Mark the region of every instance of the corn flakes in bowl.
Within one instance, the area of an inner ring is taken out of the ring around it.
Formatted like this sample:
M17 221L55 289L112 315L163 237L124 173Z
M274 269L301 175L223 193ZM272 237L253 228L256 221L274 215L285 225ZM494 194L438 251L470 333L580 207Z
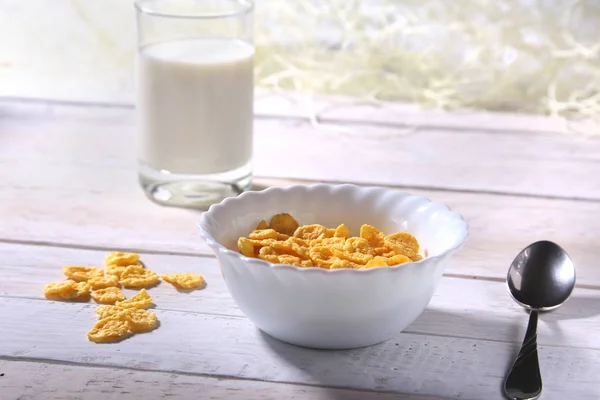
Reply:
M215 252L227 287L241 311L262 331L282 341L301 346L326 349L344 349L362 347L382 342L400 333L422 313L431 299L449 258L462 247L468 236L468 226L462 218L443 204L398 190L345 184L337 185L316 184L269 188L265 190L245 193L212 206L201 217L199 224L200 235Z

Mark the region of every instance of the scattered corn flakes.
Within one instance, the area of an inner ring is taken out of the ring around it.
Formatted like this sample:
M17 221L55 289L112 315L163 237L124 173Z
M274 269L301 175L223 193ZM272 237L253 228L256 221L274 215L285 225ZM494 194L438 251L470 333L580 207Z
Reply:
M164 274L160 277L165 281L170 283L177 288L187 290L203 287L205 284L205 280L201 274L183 273L177 274Z
M87 334L89 340L99 343L103 343L116 342L124 339L130 336L130 320L125 313L102 319L95 323L91 330Z
M93 276L87 281L91 286L91 290L96 290L114 287L115 289L120 287L119 279L117 276L108 274L101 270L101 273Z
M152 304L152 298L144 288L142 290L130 298L122 301L118 301L114 304L119 307L130 308L145 309L150 307Z
M118 252L114 251L110 253L105 257L105 265L107 266L111 265L120 266L127 266L135 264L139 261L140 257L138 253Z
M94 276L103 272L96 267L76 266L64 266L63 271L64 275L69 279L78 282L86 282Z
M43 290L45 297L55 300L88 301L92 297L96 302L104 305L97 307L95 311L99 318L87 335L90 341L98 343L108 343L117 342L136 333L149 331L159 327L159 322L155 313L145 310L152 305L152 297L143 289L159 282L158 275L144 267L137 253L112 252L105 257L106 268L102 270L94 267L74 266L63 267L63 273L70 279L45 285ZM254 239L241 240L254 258L262 246L273 244L289 236L268 228L266 221L260 221L256 230L268 230L263 236L259 235ZM192 289L206 285L204 278L199 274L182 273L162 275L166 281L181 289ZM143 288L128 300L120 288L121 284L127 288ZM291 224L284 218L274 224L290 231ZM291 252L296 244L292 243L289 246Z
M97 303L104 304L114 304L118 301L124 301L126 298L125 294L119 288L115 287L109 287L102 289L92 291L91 296L93 300Z
M87 301L90 299L90 285L85 282L76 282L72 280L67 280L63 282L52 283L45 285L43 292L46 298L53 300Z
M120 277L119 281L122 286L126 288L133 288L137 289L142 288L147 288L155 285L159 282L159 278L157 274L149 270L144 268L140 265L135 265L130 265L124 269Z
M250 232L247 237L240 237L237 242L240 253L248 257L259 258L274 263L306 267L318 267L328 269L346 268L359 269L392 266L423 259L419 252L419 243L414 236L406 232L398 232L386 235L373 226L367 224L361 225L359 237L350 237L350 231L343 223L334 229L319 224L301 225L289 214L282 213L272 216L268 224L262 219L254 231Z

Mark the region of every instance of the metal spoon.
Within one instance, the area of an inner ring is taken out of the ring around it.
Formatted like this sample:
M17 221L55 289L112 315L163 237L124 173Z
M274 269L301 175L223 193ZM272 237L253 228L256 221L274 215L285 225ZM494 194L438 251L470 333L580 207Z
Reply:
M519 353L505 381L504 387L505 393L510 399L516 400L537 399L542 394L542 381L540 373L537 349L537 321L539 312L555 309L565 302L571 294L575 284L575 272L573 262L565 251L558 245L549 241L539 241L530 245L519 253L510 266L507 277L507 284L511 295L515 301L524 307L531 310L527 331Z

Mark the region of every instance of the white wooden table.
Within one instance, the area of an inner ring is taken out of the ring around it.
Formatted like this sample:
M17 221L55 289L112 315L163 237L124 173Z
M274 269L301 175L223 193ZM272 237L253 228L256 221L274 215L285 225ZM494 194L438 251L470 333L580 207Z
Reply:
M600 140L559 134L562 127L544 118L468 114L462 116L420 111L412 107L331 106L332 99L317 99L313 105L280 96L261 96L256 108L256 187L311 181L356 182L400 187L448 204L469 221L471 236L465 248L452 260L427 310L407 330L381 345L350 351L316 351L283 344L260 333L237 309L226 289L213 254L196 234L197 211L161 207L147 201L137 184L134 147L134 110L126 106L66 104L3 99L0 107L0 400L27 399L155 399L159 398L266 399L501 399L501 383L519 348L528 315L510 299L504 281L508 266L519 250L535 240L555 240L569 252L576 263L578 282L571 300L560 309L541 316L539 327L539 352L544 384L543 399L600 399L600 176ZM205 275L208 288L183 295L164 284L152 289L161 328L116 344L100 345L89 342L84 334L94 321L93 305L52 302L43 298L42 287L48 282L62 280L61 267L66 264L99 264L108 250L136 250L151 269L163 273L197 270ZM321 116L318 129L306 116L314 105Z

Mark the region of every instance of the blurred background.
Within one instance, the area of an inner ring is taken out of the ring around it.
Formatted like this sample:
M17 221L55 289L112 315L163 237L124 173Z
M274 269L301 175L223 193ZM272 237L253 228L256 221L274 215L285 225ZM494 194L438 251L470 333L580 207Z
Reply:
M298 92L312 95L331 94L346 96L359 102L398 102L448 110L468 109L551 116L592 122L594 128L585 133L596 134L600 125L600 1L595 0L304 0L256 0L255 37L257 47L256 82L259 89L278 92ZM132 0L0 0L0 96L133 104L134 93L133 72L135 41L135 24Z

